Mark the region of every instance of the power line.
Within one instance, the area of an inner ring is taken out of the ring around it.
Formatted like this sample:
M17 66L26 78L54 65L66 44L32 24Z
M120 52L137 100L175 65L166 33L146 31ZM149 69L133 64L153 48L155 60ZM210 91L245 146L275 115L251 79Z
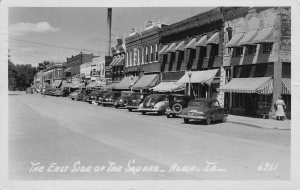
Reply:
M19 41L27 43L35 44L45 46L58 48L69 49L81 51L85 51L99 53L107 53L104 51L99 51L88 49L83 49L71 47L63 46L61 46L50 44L39 42L32 41L19 39L15 38L13 38L9 37L9 39L17 41Z

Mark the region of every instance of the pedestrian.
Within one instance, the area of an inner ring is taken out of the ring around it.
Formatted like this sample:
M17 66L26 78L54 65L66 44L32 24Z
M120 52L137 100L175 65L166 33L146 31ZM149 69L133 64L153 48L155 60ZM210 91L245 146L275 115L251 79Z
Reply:
M275 104L276 114L276 119L279 120L284 120L284 115L285 117L284 111L286 108L285 102L284 101L280 95L278 98L278 99Z

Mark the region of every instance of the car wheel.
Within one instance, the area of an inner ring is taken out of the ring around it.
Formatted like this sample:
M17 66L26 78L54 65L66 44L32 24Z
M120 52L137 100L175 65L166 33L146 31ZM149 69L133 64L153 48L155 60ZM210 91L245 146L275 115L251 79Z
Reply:
M130 112L132 112L132 109L130 108L127 110Z
M146 112L144 111L142 111L142 115L146 115Z
M207 118L206 119L206 124L209 125L211 124L212 119L213 118L209 117Z
M227 117L228 116L224 115L222 121L224 123L228 122L227 121Z
M177 103L172 106L172 110L176 112L180 112L182 109L182 105L178 103Z
M185 118L184 119L184 123L189 123L189 119Z

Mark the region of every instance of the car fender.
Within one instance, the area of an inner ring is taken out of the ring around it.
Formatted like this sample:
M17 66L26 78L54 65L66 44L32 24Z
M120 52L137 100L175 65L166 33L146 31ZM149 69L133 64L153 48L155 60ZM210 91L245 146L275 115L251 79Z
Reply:
M156 103L154 107L157 107L159 111L160 110L167 110L165 109L169 106L169 102L167 101L160 101L162 102L158 102L157 105Z

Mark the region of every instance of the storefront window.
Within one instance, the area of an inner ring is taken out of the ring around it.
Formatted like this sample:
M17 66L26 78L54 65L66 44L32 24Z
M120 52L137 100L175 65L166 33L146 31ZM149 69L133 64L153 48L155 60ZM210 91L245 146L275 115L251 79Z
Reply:
M235 53L233 54L236 56L241 56L243 53L243 47L235 47L234 50Z
M234 93L233 96L234 100L233 101L234 105L232 106L237 107L243 108L244 106L244 94L240 93Z
M250 46L246 46L246 53L247 55L251 54L255 54L256 52L256 47L258 46L254 45L248 45Z
M146 50L146 59L145 63L148 63L149 61L148 48L147 46L145 52Z

